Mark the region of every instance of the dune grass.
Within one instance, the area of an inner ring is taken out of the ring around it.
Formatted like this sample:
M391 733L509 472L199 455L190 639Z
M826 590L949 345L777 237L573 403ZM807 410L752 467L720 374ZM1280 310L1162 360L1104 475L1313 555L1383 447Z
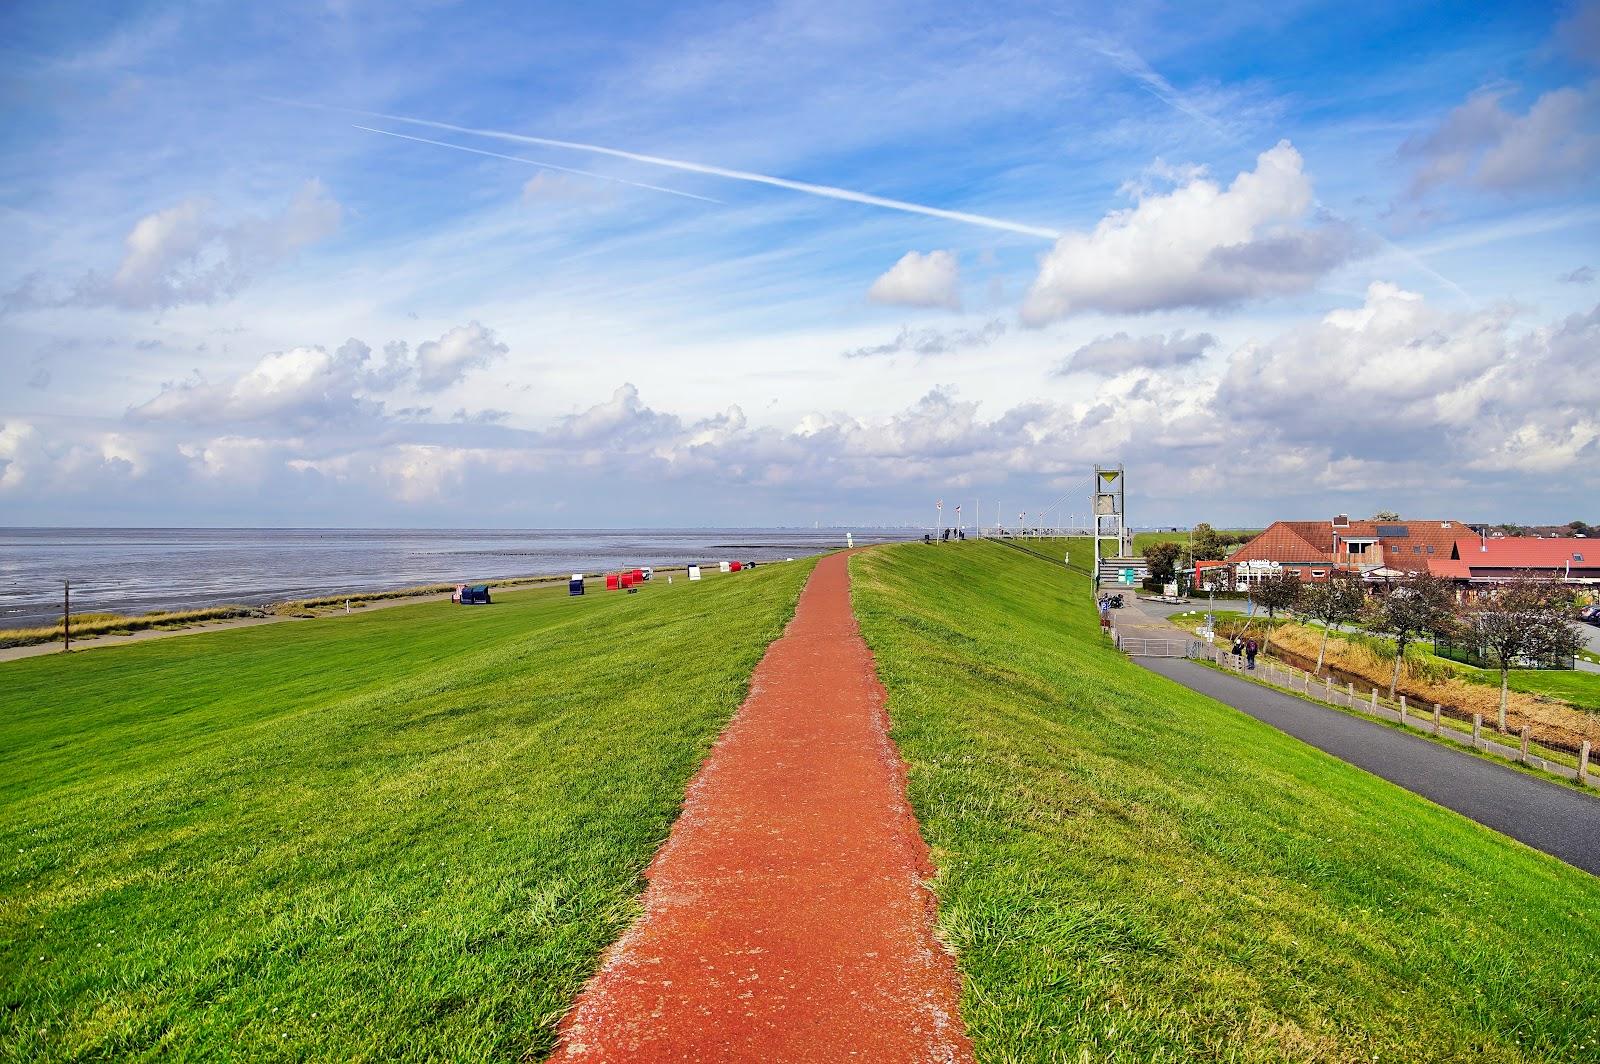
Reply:
M98 612L71 615L71 636L75 640L111 634L122 634L141 630L186 627L204 622L260 615L261 610L232 604L186 610L162 611L133 615ZM59 620L52 625L0 629L0 648L58 642L63 639L63 624Z
M1099 639L1086 577L994 543L970 542L936 552L886 546L853 558L855 604L889 695L894 737L908 764L911 799L935 855L941 934L957 953L965 978L963 1014L983 1060L1480 1061L1600 1060L1600 881L1448 812L1135 665Z
M791 613L811 560L703 582L569 600L562 589L506 594L488 608L425 602L359 615L210 633L0 664L0 1058L22 1060L237 1059L241 1060L520 1059L548 1049L556 1022L609 943L634 915L642 870L674 820L687 781L744 694L751 670Z

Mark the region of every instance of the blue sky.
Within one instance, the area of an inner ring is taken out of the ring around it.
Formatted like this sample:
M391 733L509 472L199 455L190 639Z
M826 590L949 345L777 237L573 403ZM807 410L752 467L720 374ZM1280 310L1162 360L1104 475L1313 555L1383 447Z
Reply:
M1388 508L1419 517L1594 521L1600 490L1600 5L1324 4L1090 6L873 4L580 5L576 4L10 4L0 16L5 120L0 139L0 524L671 525L920 521L938 496L1009 514L1084 495L1094 460L1124 461L1135 523L1242 523ZM844 191L826 194L726 175L728 170Z

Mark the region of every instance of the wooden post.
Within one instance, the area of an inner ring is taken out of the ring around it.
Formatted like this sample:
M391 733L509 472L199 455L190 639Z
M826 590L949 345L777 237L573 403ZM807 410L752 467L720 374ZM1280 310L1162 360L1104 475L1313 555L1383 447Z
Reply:
M1331 674L1325 678L1326 692L1326 699L1330 704L1333 702L1332 685L1332 679Z
M1441 735L1441 726L1442 706L1436 702L1434 707L1432 720L1433 724L1433 735L1437 737Z
M1475 713L1473 716L1472 734L1472 744L1477 748L1481 740L1482 714Z
M1530 727L1526 722L1521 728L1520 739L1520 761L1526 765L1529 755Z
M1407 721L1407 697L1403 694L1399 696L1399 708L1400 722L1404 725Z
M1581 744L1578 767L1578 778L1580 783L1587 783L1588 769L1591 747L1591 740L1584 739Z
M1354 692L1354 685L1352 680L1347 683L1347 705L1349 708L1353 708L1355 703Z
M63 652L70 651L70 581L64 581L63 614Z
M1370 709L1372 713L1376 714L1378 707L1378 691L1376 687L1374 687L1371 692L1370 701Z

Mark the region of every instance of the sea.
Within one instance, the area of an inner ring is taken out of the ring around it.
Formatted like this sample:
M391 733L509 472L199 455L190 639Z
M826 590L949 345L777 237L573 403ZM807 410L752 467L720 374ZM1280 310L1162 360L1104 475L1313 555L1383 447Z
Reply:
M28 626L60 618L63 579L71 582L72 612L138 613L226 604L251 605L333 594L387 590L433 583L482 582L514 577L601 573L627 566L662 566L737 560L758 562L810 555L845 546L848 531L858 544L922 538L922 529L452 529L316 529L0 528L0 627Z

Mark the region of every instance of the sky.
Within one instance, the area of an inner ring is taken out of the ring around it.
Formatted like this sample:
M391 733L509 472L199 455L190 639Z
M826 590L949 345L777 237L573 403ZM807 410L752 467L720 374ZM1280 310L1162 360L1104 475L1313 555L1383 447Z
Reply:
M1542 522L1600 519L1600 3L933 4L866 1L720 4L19 2L0 14L0 525L548 527L927 523L963 504L965 519L1085 513L1095 462L1124 464L1131 523L1234 526L1391 509L1416 518Z

